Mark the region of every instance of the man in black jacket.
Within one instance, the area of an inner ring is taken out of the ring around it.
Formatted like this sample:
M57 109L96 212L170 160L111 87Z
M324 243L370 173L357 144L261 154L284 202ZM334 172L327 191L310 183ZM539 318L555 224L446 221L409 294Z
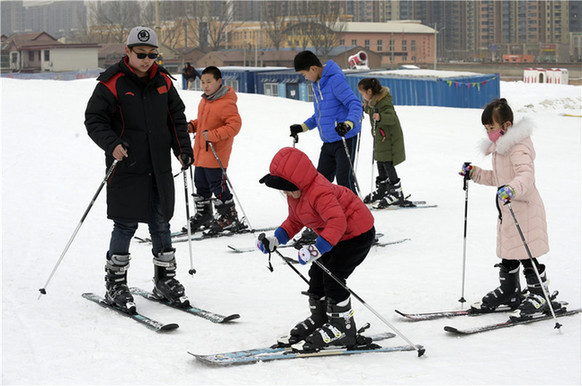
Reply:
M119 161L107 183L107 217L113 220L114 225L106 258L106 300L129 312L135 312L135 305L127 284L127 271L130 259L129 248L130 242L140 222L148 224L151 237L154 268L154 295L185 307L189 304L182 285L176 279L176 261L171 241L169 220L173 217L175 193L171 165L171 150L185 169L193 163L193 154L184 113L185 107L174 86L167 70L155 63L158 53L157 35L151 28L139 26L132 29L129 34L124 58L99 75L97 85L88 103L85 115L85 124L89 135L105 152L107 169L115 159Z

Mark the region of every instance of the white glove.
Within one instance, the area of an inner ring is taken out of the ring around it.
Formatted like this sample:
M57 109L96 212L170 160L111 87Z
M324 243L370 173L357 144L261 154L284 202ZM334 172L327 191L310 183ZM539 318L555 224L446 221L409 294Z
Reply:
M298 255L298 261L303 265L304 265L313 261L314 261L320 257L321 257L321 253L320 252L314 244L310 244L303 247L299 250Z
M273 236L267 236L261 239L258 238L256 241L256 247L262 252L266 254L275 251L275 250L279 244L277 237Z

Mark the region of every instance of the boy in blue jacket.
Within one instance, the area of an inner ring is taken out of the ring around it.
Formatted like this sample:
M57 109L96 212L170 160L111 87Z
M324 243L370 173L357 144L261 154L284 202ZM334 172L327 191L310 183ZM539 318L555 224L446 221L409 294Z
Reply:
M291 136L295 136L299 133L318 128L319 134L323 142L318 163L317 170L331 182L336 179L338 185L346 186L358 195L355 185L350 160L354 160L357 143L357 136L360 132L363 113L362 103L351 89L340 67L331 60L322 65L317 56L310 51L302 51L295 56L294 61L295 70L301 73L305 79L313 82L314 114L303 123L290 126ZM348 160L341 137L345 138L350 157Z

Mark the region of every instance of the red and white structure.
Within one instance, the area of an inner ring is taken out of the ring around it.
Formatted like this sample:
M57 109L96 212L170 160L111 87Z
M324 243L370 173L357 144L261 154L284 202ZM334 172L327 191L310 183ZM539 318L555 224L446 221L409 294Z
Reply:
M568 84L569 79L568 70L564 68L524 68L523 81L526 83L538 83L561 84Z

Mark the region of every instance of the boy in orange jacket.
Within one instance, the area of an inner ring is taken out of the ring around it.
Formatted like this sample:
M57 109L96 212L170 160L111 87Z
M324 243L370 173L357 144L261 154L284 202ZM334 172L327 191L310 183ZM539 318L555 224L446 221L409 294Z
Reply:
M213 65L204 69L201 76L201 85L204 93L198 107L198 116L196 120L191 120L188 126L188 132L195 133L194 152L195 165L194 181L197 193L193 195L196 206L196 215L190 218L192 231L205 227L212 233L218 233L227 230L235 231L240 230L243 225L238 219L233 196L228 187L221 166L227 169L235 135L240 131L242 123L236 104L237 98L235 91L231 88L222 84L222 76L220 70ZM213 193L216 198L215 206L219 216L214 219L211 198ZM208 143L211 142L217 154L220 164Z

